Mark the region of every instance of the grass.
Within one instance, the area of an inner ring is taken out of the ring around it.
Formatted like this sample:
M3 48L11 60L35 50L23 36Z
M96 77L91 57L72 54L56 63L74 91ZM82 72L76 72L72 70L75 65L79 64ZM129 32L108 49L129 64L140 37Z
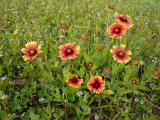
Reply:
M160 95L160 45L160 0L113 0L111 3L110 0L13 0L0 0L0 75L0 118L3 120L17 120L21 119L28 120L48 120L52 119L61 120L86 120L99 118L101 120L122 120L126 119L137 120L156 120L160 119ZM132 19L134 26L126 32L121 41L122 43L127 45L127 49L132 51L131 61L126 64L120 64L113 60L110 50L117 41L110 38L106 30L115 21L113 16L115 12L129 15ZM59 59L59 46L67 42L78 44L81 49L77 59L69 61L63 61ZM37 41L41 46L43 52L38 55L35 60L23 61L21 50L28 41ZM95 94L87 89L87 82L94 75L100 75L106 83L105 88L101 94ZM66 83L66 78L69 72L77 75L85 81L79 88L73 88ZM109 10L107 6L114 3L114 10ZM85 67L88 62L94 63L92 67ZM84 94L81 96L77 95L80 91ZM133 80L137 80L137 84L133 84ZM103 72L106 67L107 72Z

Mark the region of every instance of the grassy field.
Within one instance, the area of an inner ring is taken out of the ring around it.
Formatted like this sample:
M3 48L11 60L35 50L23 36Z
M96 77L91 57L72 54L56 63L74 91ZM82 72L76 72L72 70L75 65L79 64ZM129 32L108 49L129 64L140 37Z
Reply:
M0 0L0 119L5 120L160 120L160 0ZM111 24L116 22L114 15L117 12L125 15L128 14L132 20L133 24L132 28L128 29L125 34L120 40L110 37L107 30ZM125 64L115 61L110 51L113 45L126 44L126 49L132 51L131 60ZM80 47L80 51L76 59L70 60L62 60L59 56L59 46L67 43L74 43ZM29 41L36 41L41 47L42 52L38 54L34 60L30 60L24 61L22 57L24 55L21 51ZM98 95L88 88L88 81L94 76L101 76L105 83L105 87ZM75 73L79 78L83 79L83 83L79 87L75 88L66 82L67 76Z

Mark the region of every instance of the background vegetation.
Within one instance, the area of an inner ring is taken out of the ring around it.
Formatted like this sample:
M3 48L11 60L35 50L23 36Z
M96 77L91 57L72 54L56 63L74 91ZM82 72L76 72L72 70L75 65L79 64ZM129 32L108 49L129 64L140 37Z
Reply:
M160 0L71 0L0 0L0 118L3 120L48 120L52 119L61 120L85 120L94 119L107 120L114 119L122 120L127 119L136 120L156 120L160 119L160 31ZM115 12L129 15L132 19L134 25L126 34L123 39L128 49L132 50L132 60L127 64L120 64L114 61L109 51L111 47L110 40L111 40L106 31L107 27L115 21L113 16ZM81 47L81 51L78 60L74 60L69 63L60 60L58 56L59 45L69 42L75 42ZM26 42L34 40L41 44L43 52L33 61L23 62L21 50ZM94 94L87 90L86 84L92 75L101 75L106 82L106 87L102 94ZM77 74L84 79L84 85L76 89L70 88L66 82L66 76L69 72ZM88 62L92 62L93 66L89 67L85 66ZM134 84L133 80L139 81ZM81 97L80 90L83 94Z

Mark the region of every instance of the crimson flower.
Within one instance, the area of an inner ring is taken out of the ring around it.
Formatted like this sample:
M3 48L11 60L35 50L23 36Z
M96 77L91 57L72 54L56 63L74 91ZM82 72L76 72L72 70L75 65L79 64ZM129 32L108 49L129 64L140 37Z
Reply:
M68 77L67 80L66 80L69 85L75 88L80 86L83 82L83 79L79 79L77 75L73 75L72 77Z
M87 84L88 89L89 89L95 93L99 93L98 94L104 89L105 85L105 82L101 79L103 78L99 76L95 76L91 78L91 79Z
M30 59L34 59L37 55L38 53L42 52L41 49L40 45L38 45L36 41L32 41L30 42L26 44L25 43L25 48L23 48L22 47L21 52L25 54L24 56L21 57L25 60L25 61Z
M127 51L125 50L126 46L122 44L121 43L120 47L116 46L113 46L113 49L110 50L111 54L112 54L115 61L122 63L127 63L131 58L130 59L131 51L129 50Z
M78 53L79 55L80 47L70 43L66 43L68 44L61 45L59 48L59 57L63 60L68 60L77 58Z
M108 32L111 37L121 38L124 34L126 30L125 26L123 24L119 23L114 23L108 28Z
M132 20L130 19L128 15L122 15L118 13L115 13L115 18L116 20L124 25L125 25L126 28L129 28L133 26Z

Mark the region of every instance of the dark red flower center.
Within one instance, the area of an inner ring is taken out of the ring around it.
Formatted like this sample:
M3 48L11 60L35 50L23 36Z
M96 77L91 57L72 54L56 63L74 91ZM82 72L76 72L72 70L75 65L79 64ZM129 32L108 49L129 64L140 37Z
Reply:
M120 56L120 58L125 56L125 52L124 51L119 51L117 54L119 58Z
M100 84L98 80L95 80L95 81L92 85L93 88L98 89L100 86Z
M72 83L76 84L77 82L78 84L78 79L75 75L74 77L70 79Z
M72 55L74 51L72 50L74 49L68 48L65 52L66 55Z
M37 50L33 49L32 48L29 52L30 57L31 56L35 56L37 54Z
M122 22L128 22L127 18L125 17L127 16L121 16L120 19Z
M121 30L119 29L121 28L115 28L114 31L116 34L119 34Z

